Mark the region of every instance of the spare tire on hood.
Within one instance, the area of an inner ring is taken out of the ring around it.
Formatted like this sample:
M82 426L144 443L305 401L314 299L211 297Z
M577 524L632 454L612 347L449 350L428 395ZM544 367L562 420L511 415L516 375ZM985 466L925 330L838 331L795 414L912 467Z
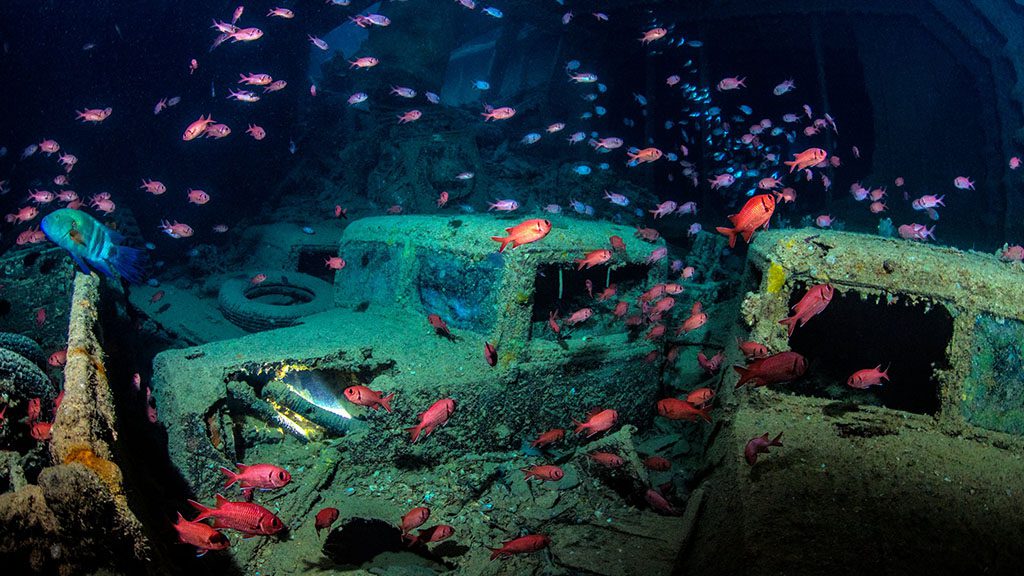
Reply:
M224 316L232 323L250 332L263 331L298 324L302 317L325 311L333 306L332 285L312 276L292 271L264 272L266 279L259 283L253 284L251 276L232 278L225 282L219 291L218 304Z

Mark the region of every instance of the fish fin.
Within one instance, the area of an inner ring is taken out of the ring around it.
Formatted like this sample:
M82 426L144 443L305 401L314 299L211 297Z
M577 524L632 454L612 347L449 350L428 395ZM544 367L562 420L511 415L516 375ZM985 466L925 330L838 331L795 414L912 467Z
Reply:
M220 467L220 471L226 476L225 481L223 488L228 488L239 480L238 475L232 471L224 467Z
M513 243L512 237L504 237L492 236L491 238L492 240L500 242L501 244L499 248L499 253L503 252L509 243Z
M204 548L199 548L197 547L198 552L197 550L196 556L197 558L202 557L208 552L208 550Z
M798 162L796 161L784 161L784 165L790 166L790 173L791 173L796 169Z
M415 443L419 436L420 432L422 428L421 425L417 425L417 426L406 428L405 431L410 433L412 442Z
M784 432L780 432L775 438L771 440L770 445L775 446L779 446L779 447L783 446L781 440L783 433ZM765 435L766 439L767 437L767 432Z
M222 506L229 503L229 500L221 494L217 494L215 498L217 508L223 507Z
M750 241L753 235L754 231L753 229L749 230L744 230L741 234L745 242L749 244Z
M191 505L200 513L192 522L197 522L208 517L212 509L196 501L189 499L188 502Z
M736 230L732 228L724 227L716 227L716 231L724 235L728 238L729 242L729 247L734 249L736 240Z
M145 274L144 268L145 254L142 250L130 247L118 245L111 246L110 253L106 259L105 264L108 265L107 271L110 276L110 268L116 269L117 274L131 284L140 284Z
M73 259L79 267L82 272L87 275L92 274L90 269L82 258L75 254L69 252Z
M704 419L708 423L712 422L709 411L710 411L710 408L704 408L700 410L699 409L698 413L702 419Z
M737 388L741 386L750 379L750 369L736 365L732 368L741 376L737 382L735 387Z

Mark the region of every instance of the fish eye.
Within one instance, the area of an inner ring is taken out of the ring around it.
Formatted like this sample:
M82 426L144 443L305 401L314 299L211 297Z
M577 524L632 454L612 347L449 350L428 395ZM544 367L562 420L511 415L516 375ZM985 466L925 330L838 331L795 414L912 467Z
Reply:
M286 476L286 472L282 471L281 471L278 473L279 479L284 480L285 480Z

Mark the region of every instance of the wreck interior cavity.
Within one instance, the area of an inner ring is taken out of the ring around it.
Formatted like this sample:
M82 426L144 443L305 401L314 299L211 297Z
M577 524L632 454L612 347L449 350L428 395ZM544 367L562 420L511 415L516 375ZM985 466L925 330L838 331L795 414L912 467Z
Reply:
M922 301L911 301L905 296L868 295L839 287L825 310L803 326L796 329L789 340L792 350L814 360L808 377L778 388L792 393L843 400L852 400L865 405L873 405L920 414L933 415L939 410L941 394L936 371L948 367L946 355L953 331L953 320L944 306ZM888 369L889 381L864 391L850 389L846 380L856 371L877 366L882 370ZM806 285L797 285L789 305L795 305L806 290ZM914 327L912 333L907 332L908 325Z

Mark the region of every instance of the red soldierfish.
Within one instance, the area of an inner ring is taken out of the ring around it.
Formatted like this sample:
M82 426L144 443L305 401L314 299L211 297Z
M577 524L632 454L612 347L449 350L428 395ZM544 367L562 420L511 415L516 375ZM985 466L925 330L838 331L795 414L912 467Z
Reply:
M357 385L346 388L344 392L345 397L352 403L370 408L375 410L381 406L388 412L392 412L389 403L396 393L392 393L386 396L382 396L383 391L374 391L367 387L362 385Z
M668 471L671 467L671 462L663 457L657 456L650 456L643 461L643 464L647 469L655 471Z
M220 467L221 471L226 477L224 488L228 488L237 482L243 490L250 489L270 490L285 486L290 482L291 476L289 472L275 465L265 463L252 465L236 464L239 472L235 473L226 468Z
M697 354L698 365L709 375L713 375L718 372L719 369L724 358L724 353L721 351L709 359L702 351Z
M677 515L678 512L663 496L653 489L648 489L644 496L646 502L656 511L666 515Z
M50 440L53 423L51 422L36 422L30 425L30 436L37 441L45 441Z
M699 418L703 419L710 424L711 418L709 414L710 408L699 408L687 401L671 397L657 401L657 410L658 414L671 420L683 420L694 422Z
M542 447L563 439L565 434L565 430L556 428L547 431L543 433L535 440L531 443L531 447Z
M617 422L617 412L612 409L604 409L606 410L595 409L590 415L587 421L583 423L573 420L576 425L575 433L579 434L587 430L587 438L609 429Z
M732 367L741 375L736 385L737 388L748 382L755 386L761 386L794 380L800 377L805 373L807 366L807 360L797 352L787 351L764 358L754 360L745 367L736 366Z
M488 342L485 342L484 351L484 356L486 361L489 366L493 367L496 365L498 358L496 349L493 345Z
M742 341L737 338L737 344L739 349L743 354L747 360L766 357L769 355L767 347L762 344L752 341Z
M317 534L323 529L329 529L338 518L340 514L338 508L326 507L318 512L315 517L315 527Z
M428 322L435 330L437 334L451 339L452 336L446 323L436 314L430 314L428 317Z
M747 201L739 213L730 216L729 218L733 225L733 228L723 227L716 227L717 231L727 236L730 248L734 248L737 235L741 235L745 242L749 243L754 231L762 227L767 228L776 205L774 197L770 194L760 194L752 197Z
M888 367L884 370L880 370L881 364L872 369L863 369L856 372L850 376L847 382L848 386L859 389L866 389L873 385L882 385L882 380L889 381L889 377L887 373Z
M794 161L785 161L784 164L790 166L790 173L798 170L802 170L816 165L824 161L827 157L827 152L820 148L809 148L804 151L794 155Z
M185 141L189 141L194 139L204 133L207 127L216 122L208 115L206 116L200 116L200 118L193 122L188 126L183 134L182 139Z
M437 401L429 408L424 412L419 415L420 421L417 426L406 429L410 433L412 442L415 443L422 434L425 438L437 427L446 423L453 412L455 408L455 401L449 398L445 398Z
M500 242L499 252L503 252L509 244L514 248L524 244L535 242L545 237L551 231L551 225L550 221L541 219L531 219L523 222L513 227L504 229L508 234L506 237L496 236L491 237L492 240Z
M593 311L589 308L583 308L574 312L569 317L565 319L565 323L571 326L575 326L577 324L585 321L593 315Z
M545 535L540 535L532 534L524 536L505 542L500 549L492 549L491 560L501 557L506 558L516 554L529 553L538 551L549 546L550 542L550 538Z
M192 500L188 502L200 512L193 522L198 522L207 518L214 518L213 528L230 528L251 535L271 535L279 532L284 529L284 524L279 518L265 508L257 504L246 502L230 502L224 496L216 494L216 507L210 508Z
M578 270L587 269L606 263L612 258L612 251L605 249L590 251L584 258L579 259L575 259L575 261L578 265Z
M810 287L798 303L793 306L794 314L778 322L788 327L788 334L791 336L798 321L801 328L812 317L823 311L832 299L834 292L834 288L829 284L821 284Z
M428 528L419 530L418 535L416 536L405 535L405 538L409 540L411 545L418 543L425 543L438 542L449 538L454 532L453 526L441 524Z
M709 388L703 387L694 390L688 394L686 401L697 407L701 407L711 402L715 396L715 392Z
M224 534L202 522L187 521L179 511L178 521L173 525L178 534L179 542L197 547L197 556L201 557L211 550L222 550L230 547L230 541Z
M624 461L620 455L608 452L593 452L588 455L592 461L609 468L617 468L623 466Z
M430 518L430 509L426 507L416 507L405 514L402 518L400 525L403 535L425 523Z
M560 467L552 465L537 465L520 469L525 473L524 479L537 478L546 481L558 481L564 477L564 472Z
M676 331L676 335L685 334L693 331L703 326L708 320L707 314L703 312L701 303L697 300L692 307L691 314Z
M767 454L770 446L783 446L781 440L782 434L781 432L773 439L769 441L768 433L752 438L746 445L744 451L745 458L749 465L753 466L757 462L758 454L764 453Z

